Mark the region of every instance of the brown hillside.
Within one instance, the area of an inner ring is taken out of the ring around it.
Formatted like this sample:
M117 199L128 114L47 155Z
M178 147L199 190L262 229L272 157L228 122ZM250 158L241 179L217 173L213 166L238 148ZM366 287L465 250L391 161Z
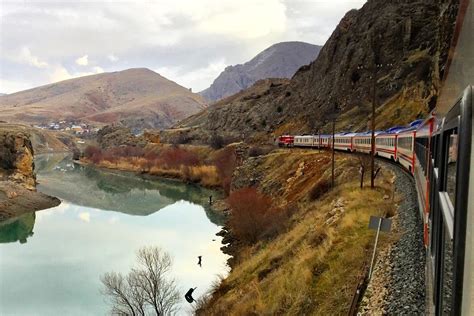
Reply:
M45 123L57 120L80 120L95 123L99 125L114 123L122 121L126 125L132 127L141 127L161 128L170 126L177 121L195 113L205 108L206 104L202 97L148 69L130 69L124 71L94 75L64 81L0 97L0 120L11 122L32 123Z

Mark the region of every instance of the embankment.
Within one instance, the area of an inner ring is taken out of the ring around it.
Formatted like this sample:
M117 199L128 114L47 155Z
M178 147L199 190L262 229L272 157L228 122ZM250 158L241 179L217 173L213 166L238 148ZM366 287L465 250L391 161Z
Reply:
M376 188L372 190L368 187L360 188L359 168L364 162L358 156L336 153L335 187L331 189L331 153L311 150L292 149L288 150L277 150L269 154L247 159L235 171L232 183L233 190L253 185L266 195L271 197L274 204L291 214L284 229L275 238L263 238L252 244L241 243L235 251L235 259L230 275L214 288L207 299L201 302L197 312L201 315L259 315L263 314L282 315L332 315L347 314L358 282L366 273L371 255L374 233L367 226L371 215L392 216L397 213L398 196L393 201L395 174L384 165L376 180ZM379 246L382 250L399 236L395 235L382 236ZM368 176L364 183L370 184Z

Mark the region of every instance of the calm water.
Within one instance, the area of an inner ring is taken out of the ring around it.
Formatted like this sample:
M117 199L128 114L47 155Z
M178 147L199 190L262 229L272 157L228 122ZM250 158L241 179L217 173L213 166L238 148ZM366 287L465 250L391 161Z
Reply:
M156 245L172 254L174 264L172 273L183 295L191 287L196 287L195 299L206 292L219 275L225 275L228 271L226 264L227 256L220 252L221 238L214 234L220 230L221 219L204 207L211 191L170 181L145 180L129 174L101 171L76 165L63 156L40 156L37 162L39 190L63 199L61 206L46 210L30 213L0 225L0 315L106 315L109 307L100 293L100 275L109 271L127 272L135 261L135 252L142 246ZM180 314L189 314L192 308L183 298ZM197 255L203 255L203 267L197 265Z

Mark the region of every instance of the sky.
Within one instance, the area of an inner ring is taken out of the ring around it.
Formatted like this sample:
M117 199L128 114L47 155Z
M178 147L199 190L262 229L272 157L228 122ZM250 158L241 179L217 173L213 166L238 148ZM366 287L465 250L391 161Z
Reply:
M0 93L11 93L54 82L87 75L139 67L148 68L196 92L207 88L226 66L244 63L272 44L285 41L302 41L314 44L323 45L346 12L354 8L360 8L366 0L161 0L136 1L124 0L108 1L76 0L0 0Z

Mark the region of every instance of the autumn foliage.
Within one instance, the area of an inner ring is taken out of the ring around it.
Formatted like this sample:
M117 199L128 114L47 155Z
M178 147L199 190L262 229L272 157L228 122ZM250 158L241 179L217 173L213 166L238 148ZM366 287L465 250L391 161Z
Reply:
M144 148L136 146L123 146L105 149L101 149L95 146L88 146L84 153L84 157L95 164L105 167L151 174L159 176L179 178L185 181L199 183L205 186L212 187L223 186L224 182L226 188L230 188L230 179L227 174L232 174L233 169L229 172L223 169L229 167L231 168L236 159L227 153L220 155L218 160L220 169L211 161L205 161L194 151L184 148L176 146L159 148ZM224 174L226 178L220 178Z
M227 147L219 152L216 156L214 160L214 165L216 166L219 177L221 180L222 187L227 195L230 193L232 177L234 171L237 165L237 158L234 149Z
M259 192L254 188L244 188L232 192L228 198L228 202L232 210L231 217L229 223L231 229L234 235L242 242L250 244L254 243L263 238L269 238L273 236L285 226L288 218L286 211L273 206L271 198Z

